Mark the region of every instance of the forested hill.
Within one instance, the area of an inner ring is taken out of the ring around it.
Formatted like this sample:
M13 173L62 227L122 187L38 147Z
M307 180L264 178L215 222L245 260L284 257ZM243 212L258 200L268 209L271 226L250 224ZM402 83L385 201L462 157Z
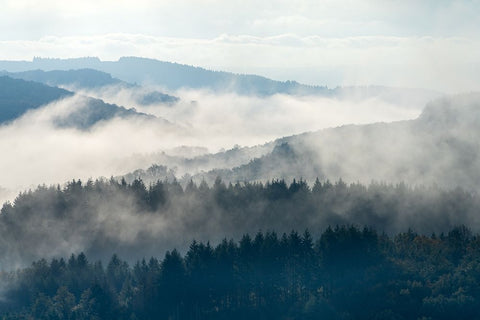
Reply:
M0 123L2 123L13 120L17 118L29 110L38 108L59 99L71 96L74 94L73 93L59 88L47 86L43 84L30 81L26 81L15 79L5 76L0 76Z
M334 319L477 319L480 305L480 263L478 259L480 248L479 236L464 227L456 227L441 235L422 235L409 230L390 237L370 228L359 229L353 226L342 226L327 229L315 239L307 230L302 235L293 230L282 235L271 231L244 235L238 242L225 239L216 245L193 241L184 256L176 250L169 251L160 259L139 260L132 266L114 254L107 264L89 261L89 256L82 253L65 258L35 261L30 267L15 272L0 274L2 297L0 301L0 318L6 319L180 319Z
M371 181L405 182L412 185L431 185L435 184L448 188L462 187L476 191L480 185L480 143L478 139L480 135L480 94L473 93L442 98L429 103L422 114L415 120L390 123L379 123L364 125L348 125L279 139L274 142L275 146L271 152L248 163L231 169L213 170L207 173L200 173L193 178L197 181L204 179L211 182L219 175L226 181L265 181L276 178L292 179L299 176L311 182L317 177L334 180L341 178L347 181L360 181L364 183Z
M173 91L180 88L195 89L206 89L217 93L228 92L233 92L244 95L250 95L267 96L277 94L310 95L317 95L329 97L355 99L359 100L373 98L379 99L391 103L398 103L415 108L421 107L427 102L438 97L442 94L431 90L377 86L361 86L329 88L319 85L307 85L292 81L279 81L253 74L238 74L222 71L215 71L183 64L161 61L153 59L134 57L123 57L116 61L102 61L94 56L85 58L61 59L35 58L31 61L0 61L0 70L5 70L11 72L23 72L32 70L55 71L62 70L93 69L105 72L125 82L150 85L157 85Z
M119 59L117 63L112 63L102 66L103 70L111 73L123 79L129 78L129 81L140 82L149 81L166 86L170 89L188 88L203 89L210 89L218 92L225 91L232 91L240 94L253 95L271 95L279 93L290 94L328 94L332 91L327 88L319 86L309 86L301 84L295 81L276 81L261 76L248 74L237 74L226 72L208 70L200 67L196 67L180 64L148 59L132 57L125 57Z
M51 87L41 83L11 78L7 76L0 76L0 123L7 123L20 117L28 111L37 109L56 101L66 98L73 97L74 93L66 90L55 87ZM138 112L133 109L129 109L113 104L108 104L101 100L88 97L83 97L65 103L70 109L60 115L52 115L53 124L59 127L72 127L80 129L87 129L103 120L107 120L117 117L127 118L128 117L139 117L149 119L154 119L154 116ZM166 123L165 119L160 121Z
M113 77L107 73L91 69L67 70L59 70L45 71L37 69L38 70L31 70L20 72L8 72L4 71L3 73L8 76L14 78L43 83L52 86L73 86L83 88L94 88L113 85L127 85L127 83Z
M50 86L56 86L65 87L74 91L81 90L102 90L114 86L118 90L126 88L139 91L133 97L136 102L143 105L160 104L173 104L179 101L178 97L173 96L157 91L147 90L143 89L138 85L129 83L112 77L110 74L96 70L90 69L79 69L75 70L54 70L50 71L36 70L32 70L20 72L8 72L4 71L0 73L13 78L43 83Z
M270 95L278 93L329 94L331 90L325 87L303 85L293 81L282 82L255 75L245 75L219 71L208 70L203 68L145 58L129 57L124 57L116 61L101 61L97 58L59 59L45 59L37 58L32 61L0 61L0 70L16 72L40 69L45 71L56 70L64 70L88 68L99 70L110 74L114 77L133 83L147 83L160 85L172 90L183 88L208 89L219 91L233 91L241 94Z
M153 120L157 119L161 124L170 124L165 120L149 114L139 112L133 108L127 108L113 104L106 103L102 100L88 97L83 97L76 101L74 107L69 113L54 118L53 121L57 127L71 127L83 130L86 130L103 121L109 120L116 118L132 119L137 118Z

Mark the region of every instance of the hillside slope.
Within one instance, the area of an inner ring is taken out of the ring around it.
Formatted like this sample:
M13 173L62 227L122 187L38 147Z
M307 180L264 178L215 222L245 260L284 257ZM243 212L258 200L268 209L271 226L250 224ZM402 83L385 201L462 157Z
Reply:
M402 181L412 185L437 185L450 188L460 186L469 189L477 189L480 185L480 144L478 140L480 133L480 94L466 94L439 99L427 105L422 114L414 120L364 125L349 125L282 138L264 146L269 146L270 150L262 156L256 156L247 163L231 168L225 167L195 174L193 179L198 182L202 180L212 183L218 175L225 181L264 181L281 178L289 180L302 178L313 182L317 177L334 180L343 179L347 181L368 183L373 180L393 183Z
M67 98L73 98L74 93L66 90L31 81L26 81L19 79L15 79L5 76L0 76L0 123L4 124L14 120L25 114L26 112L40 108L56 101ZM154 116L138 112L134 109L129 109L113 104L108 104L101 100L88 97L83 97L74 101L75 106L65 113L54 117L54 122L57 127L74 127L80 129L87 129L99 122L117 117L134 117L155 118Z
M140 92L135 92L134 97L135 102L142 105L163 104L173 104L181 100L177 97L169 95L159 91L142 89L139 85L133 84L114 78L109 74L104 72L92 69L60 70L45 71L37 69L19 72L0 72L0 75L5 75L12 78L38 82L51 86L64 87L72 91L81 90L85 90L89 91L96 90L102 90L108 87L116 86L116 88L129 89L134 90L136 89Z
M25 81L4 76L0 76L0 123L4 123L13 120L17 118L29 110L38 108L59 99L65 98L73 95L73 93L63 89L47 86L43 84L30 81Z
M57 59L48 59L36 58L32 61L0 61L0 70L5 70L11 72L21 72L29 70L40 69L45 71L79 69L87 68L99 70L110 74L115 77L128 82L160 85L172 90L183 88L206 89L218 91L233 91L240 94L269 95L279 93L328 94L332 91L325 87L303 85L293 81L280 82L256 75L243 75L220 71L207 70L203 68L145 58L131 57L123 57L116 61L101 61L97 58Z
M410 184L438 185L446 187L462 186L471 189L478 188L480 179L480 143L478 139L480 135L480 94L468 94L439 99L429 104L418 119L391 123L379 123L367 125L350 125L281 139L277 141L277 151L244 165L225 172L210 172L210 176L218 174L232 180L263 180L282 177L289 179L294 177L312 180L318 176L335 180L341 178L351 182L360 181L367 183L372 180L392 182L404 181ZM280 150L288 150L288 152L277 152Z

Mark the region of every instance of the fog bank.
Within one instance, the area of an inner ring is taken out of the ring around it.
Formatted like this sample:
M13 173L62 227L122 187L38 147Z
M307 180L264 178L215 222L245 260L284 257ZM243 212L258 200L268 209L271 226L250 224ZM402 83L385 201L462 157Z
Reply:
M176 93L182 101L174 105L155 105L143 106L135 103L135 89L110 88L95 92L80 92L101 98L110 103L114 103L165 118L169 123L152 119L130 118L116 118L98 123L88 130L81 130L70 128L57 128L54 120L74 113L81 116L81 109L85 104L85 99L80 95L58 101L37 110L31 111L15 121L0 127L0 148L7 151L0 159L0 167L9 169L2 173L0 186L13 192L44 183L62 183L73 178L106 177L119 175L141 168L145 168L156 162L150 155L182 146L201 147L213 152L238 146L254 146L284 136L350 123L365 123L415 118L420 113L419 109L374 98L367 99L329 98L314 96L296 96L276 95L269 97L251 97L232 94L215 94L210 92L182 90ZM187 152L184 156L188 158L196 156Z

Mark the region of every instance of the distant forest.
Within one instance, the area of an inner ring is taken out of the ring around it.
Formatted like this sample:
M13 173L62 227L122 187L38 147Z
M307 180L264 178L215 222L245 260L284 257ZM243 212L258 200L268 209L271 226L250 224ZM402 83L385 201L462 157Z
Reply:
M184 256L176 250L168 251L162 260L155 258L137 261L132 267L114 254L104 268L102 262L90 262L85 254L72 255L67 259L38 260L29 267L13 272L0 274L3 288L0 309L3 319L478 319L480 304L480 237L461 225L444 234L427 236L408 231L390 237L371 228L357 228L353 226L336 226L325 230L315 242L308 230L301 234L294 231L281 235L271 232L258 232L255 236L244 235L239 242L225 239L217 245L193 241Z
M368 186L356 183L348 184L340 180L334 183L318 180L310 187L304 180L294 180L289 185L283 180L276 180L265 183L239 183L226 185L218 178L212 186L203 182L198 185L192 182L183 187L176 181L159 181L147 186L140 180L135 180L131 183L109 179L83 182L79 180L72 181L65 186L40 186L36 190L20 193L12 203L8 202L2 206L0 217L0 270L8 270L20 265L25 266L38 259L64 256L82 251L92 259L107 259L114 252L131 262L145 257L163 255L165 251L175 247L184 252L192 240L218 242L225 237L239 240L247 232L274 230L279 233L309 229L313 236L318 237L328 226L343 225L367 226L391 235L410 229L425 234L448 232L453 227L464 224L476 232L480 231L478 215L480 211L480 199L476 194L460 189L447 190L420 187L412 188L402 184L393 185L374 183Z

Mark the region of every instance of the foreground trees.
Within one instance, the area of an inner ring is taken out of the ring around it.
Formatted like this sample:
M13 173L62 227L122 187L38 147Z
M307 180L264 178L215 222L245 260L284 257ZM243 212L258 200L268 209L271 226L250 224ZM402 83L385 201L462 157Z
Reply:
M302 235L294 231L279 236L274 232L259 232L253 237L246 234L237 242L226 239L216 245L194 241L183 256L177 250L167 251L163 259L140 260L131 266L114 254L105 266L100 262L91 263L84 254L72 255L67 259L39 260L27 268L11 273L2 273L3 289L0 310L4 319L286 319L473 319L477 318L480 305L480 238L463 226L452 229L447 234L426 236L409 231L390 237L370 229L348 225L327 228L315 242L307 230Z
M264 183L241 183L225 185L219 178L213 185L189 183L184 188L176 181L163 181L147 186L139 179L129 183L113 180L73 181L62 188L42 186L19 195L13 203L5 203L0 214L0 270L13 270L29 261L36 261L27 268L0 272L0 318L13 319L329 319L475 319L480 305L480 237L462 224L479 231L480 200L477 194L460 189L448 190L373 183L367 186L342 182L316 181L311 188L303 181L293 181L289 186L283 179ZM162 254L163 258L141 259ZM264 230L251 235L246 232Z

